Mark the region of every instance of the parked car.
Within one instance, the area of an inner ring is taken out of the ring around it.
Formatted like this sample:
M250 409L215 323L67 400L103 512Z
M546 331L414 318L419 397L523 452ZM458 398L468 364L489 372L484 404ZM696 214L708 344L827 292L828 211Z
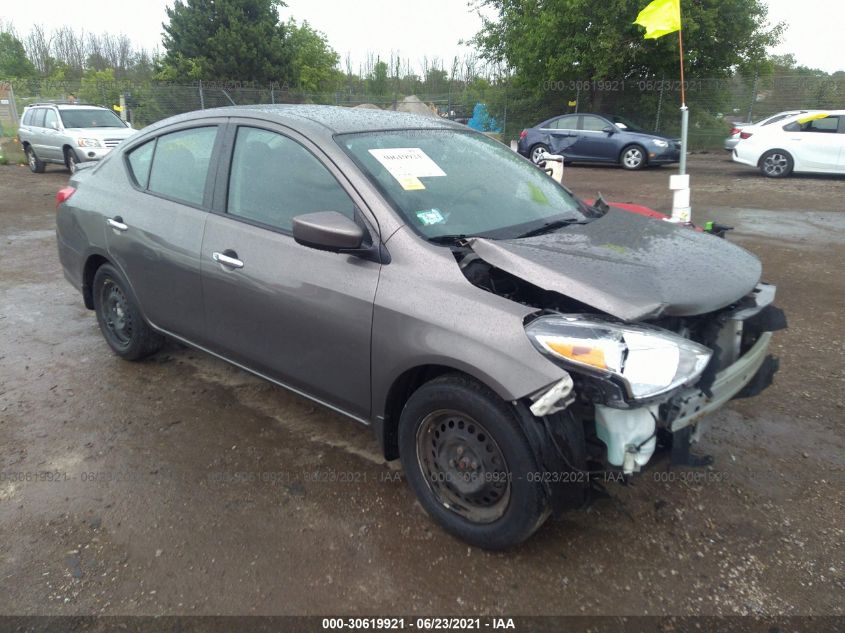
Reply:
M724 142L724 150L732 152L739 141L749 137L762 127L772 124L785 119L791 116L808 112L807 110L791 110L778 113L765 118L755 123L734 123L729 135Z
M845 174L845 110L834 110L825 112L810 112L789 117L777 123L760 129L750 137L741 141L733 151L733 161L759 168L763 175L774 178L785 177L794 172Z
M47 163L64 164L72 174L80 162L100 160L121 142L136 132L112 111L98 106L71 104L37 103L24 108L18 135L30 168L35 173L43 173Z
M591 162L617 163L626 169L637 170L649 165L658 165L678 162L680 157L680 141L646 132L624 118L614 115L604 115L581 113L555 117L521 132L517 147L518 152L538 164L543 153L563 155L567 164L580 161Z
M761 283L758 258L725 240L625 211L588 206L523 158L482 134L443 119L389 112L317 106L244 106L192 112L149 126L93 167L79 170L57 196L58 251L67 278L95 313L106 342L118 356L135 361L157 351L167 336L210 353L372 427L387 461L400 458L408 481L426 511L448 531L482 548L503 548L526 540L551 513L584 506L594 471L633 474L649 462L660 434L683 456L700 419L735 396L756 394L770 383L777 364L766 354L773 331L784 325L773 303L775 287Z

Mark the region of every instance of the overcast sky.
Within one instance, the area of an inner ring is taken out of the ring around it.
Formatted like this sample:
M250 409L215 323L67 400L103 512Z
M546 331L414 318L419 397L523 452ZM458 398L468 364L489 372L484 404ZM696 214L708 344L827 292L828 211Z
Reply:
M445 66L453 56L465 54L470 49L457 45L460 40L470 38L480 27L480 18L467 8L467 0L287 0L288 7L282 10L283 19L293 15L298 21L306 20L315 28L324 32L343 60L348 51L359 64L369 51L385 58L394 52L418 66L423 56L442 58ZM166 18L164 8L174 0L143 0L132 3L105 3L100 0L41 0L34 2L4 0L0 20L13 23L19 34L25 34L34 23L40 23L50 29L64 25L95 32L126 33L136 45L152 49L161 42L161 24ZM800 64L829 71L845 70L845 57L836 51L841 51L841 34L836 26L845 23L845 3L840 0L804 0L797 4L792 0L768 0L771 22L784 21L789 25L782 44L773 52L793 53Z

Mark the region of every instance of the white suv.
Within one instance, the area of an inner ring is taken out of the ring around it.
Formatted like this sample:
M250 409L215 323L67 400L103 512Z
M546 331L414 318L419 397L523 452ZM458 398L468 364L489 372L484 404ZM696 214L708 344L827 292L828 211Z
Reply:
M113 112L103 107L72 104L36 103L25 108L18 134L31 170L36 173L42 173L47 163L63 164L74 174L78 163L99 160L122 141L137 132Z

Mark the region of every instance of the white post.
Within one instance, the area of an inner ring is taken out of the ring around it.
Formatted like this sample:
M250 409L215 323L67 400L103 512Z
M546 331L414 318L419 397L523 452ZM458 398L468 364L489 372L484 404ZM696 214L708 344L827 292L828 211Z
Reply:
M670 189L673 193L672 215L669 220L676 223L691 224L690 189L689 176L686 172L686 164L689 110L685 104L681 108L681 144L679 164L679 174L670 176Z

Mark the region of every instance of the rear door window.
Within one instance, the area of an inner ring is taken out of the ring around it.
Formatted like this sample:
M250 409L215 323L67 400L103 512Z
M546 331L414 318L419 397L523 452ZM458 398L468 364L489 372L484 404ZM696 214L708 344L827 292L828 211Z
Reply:
M45 112L46 108L37 108L34 112L32 125L36 127L44 127Z
M571 116L564 116L557 119L551 123L548 127L554 129L569 130L573 130L577 129L578 115L573 115Z
M202 206L207 178L218 126L209 126L178 131L160 136L157 140L149 174L148 190L166 197L197 206ZM138 157L138 166L143 168L142 157Z

